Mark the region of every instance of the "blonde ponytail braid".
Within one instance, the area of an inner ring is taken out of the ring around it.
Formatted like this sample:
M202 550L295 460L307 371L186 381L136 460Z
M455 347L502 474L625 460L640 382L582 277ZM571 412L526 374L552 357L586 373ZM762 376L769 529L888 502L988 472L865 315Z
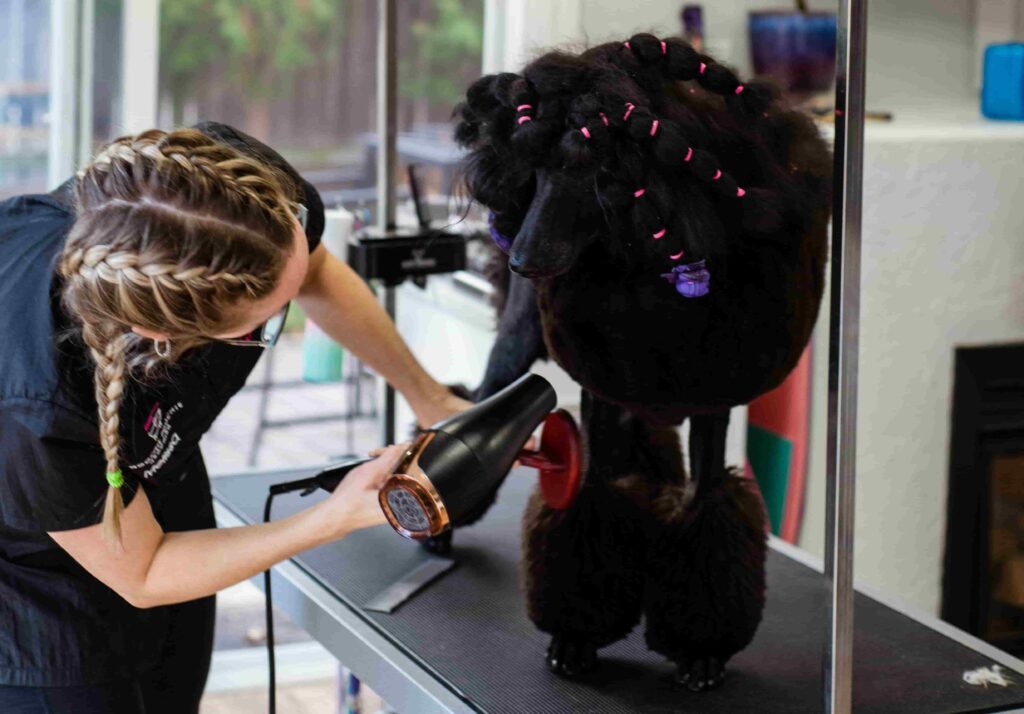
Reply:
M119 462L120 440L120 426L119 411L125 387L127 335L119 333L116 325L87 325L83 326L82 336L96 364L95 377L95 395L98 409L100 441L106 461L106 476L108 483L103 510L102 531L104 539L112 545L123 547L121 535L120 520L124 505L121 489L124 482Z
M295 223L290 202L296 189L282 173L194 130L163 131L153 130L115 140L78 174L76 189L76 220L66 242L58 270L64 280L63 302L69 314L81 325L83 339L95 363L95 392L100 440L106 459L108 485L102 523L104 534L112 543L120 543L120 515L124 506L120 490L124 481L119 465L119 411L128 380L136 371L152 374L156 368L238 325L240 309L272 293L294 244ZM134 327L171 336L171 354L156 354L152 342L133 332Z

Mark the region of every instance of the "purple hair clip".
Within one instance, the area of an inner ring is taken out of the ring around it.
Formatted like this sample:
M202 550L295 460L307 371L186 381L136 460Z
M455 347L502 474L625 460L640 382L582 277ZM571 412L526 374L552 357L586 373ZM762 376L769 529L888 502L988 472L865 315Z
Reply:
M692 263L674 266L671 272L660 275L674 285L677 292L684 297L689 298L705 297L710 291L710 274L706 266L706 261L702 259Z
M488 221L490 236L501 250L507 254L509 251L513 241L498 230L495 225L495 215L493 211L488 212Z

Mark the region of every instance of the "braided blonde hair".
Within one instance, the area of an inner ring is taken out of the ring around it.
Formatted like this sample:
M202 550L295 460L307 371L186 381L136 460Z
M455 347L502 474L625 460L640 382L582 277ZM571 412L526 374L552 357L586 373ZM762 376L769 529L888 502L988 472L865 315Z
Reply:
M245 302L259 300L272 292L292 249L294 224L289 205L296 189L284 175L193 129L168 132L154 130L114 140L78 176L76 187L76 218L57 268L64 280L63 301L68 311L81 325L82 338L95 362L95 386L100 438L106 461L108 486L102 523L106 539L119 545L123 479L119 466L120 426L118 413L128 376L136 372L150 374L158 367L230 328ZM154 343L134 333L132 326L170 335L170 353L157 354Z

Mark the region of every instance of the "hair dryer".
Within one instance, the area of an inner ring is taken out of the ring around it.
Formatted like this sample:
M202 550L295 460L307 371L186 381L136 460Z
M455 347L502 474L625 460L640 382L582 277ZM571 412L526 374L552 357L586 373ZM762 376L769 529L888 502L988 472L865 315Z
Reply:
M500 485L515 461L540 470L542 495L553 508L565 508L573 501L580 484L581 463L579 435L574 419L564 410L553 411L556 401L554 389L543 377L528 373L498 393L466 410L438 423L421 433L403 454L380 492L380 504L391 526L405 537L419 539L439 534L451 527L461 525ZM373 459L364 458L330 467L314 477L271 486L271 494L302 489L312 493L317 487L332 491L352 468ZM540 423L545 422L538 451L524 451L523 446Z

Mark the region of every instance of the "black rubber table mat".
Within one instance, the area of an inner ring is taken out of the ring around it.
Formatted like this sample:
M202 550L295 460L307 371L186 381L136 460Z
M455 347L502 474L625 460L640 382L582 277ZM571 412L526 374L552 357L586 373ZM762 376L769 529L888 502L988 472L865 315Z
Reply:
M496 505L481 523L455 534L457 567L432 583L390 615L363 610L362 605L430 556L386 527L359 532L339 542L311 550L297 558L297 563L475 708L487 713L562 712L699 712L703 714L750 712L822 712L821 655L825 626L826 593L820 573L771 550L768 567L768 602L763 622L752 644L731 660L723 688L696 695L671 685L672 666L646 649L639 627L628 639L602 650L599 669L579 682L566 682L547 671L543 658L549 637L535 630L525 615L518 574L520 513L536 473L523 468L509 476ZM1024 704L1024 678L1015 676L1016 686L983 688L962 682L963 671L993 663L982 655L865 596L857 594L855 622L854 710L875 714L1003 711ZM304 476L302 472L290 471L277 474L240 475L214 479L214 492L221 503L248 522L260 521L268 484ZM325 496L318 493L303 499L293 493L275 498L274 518L287 515Z

